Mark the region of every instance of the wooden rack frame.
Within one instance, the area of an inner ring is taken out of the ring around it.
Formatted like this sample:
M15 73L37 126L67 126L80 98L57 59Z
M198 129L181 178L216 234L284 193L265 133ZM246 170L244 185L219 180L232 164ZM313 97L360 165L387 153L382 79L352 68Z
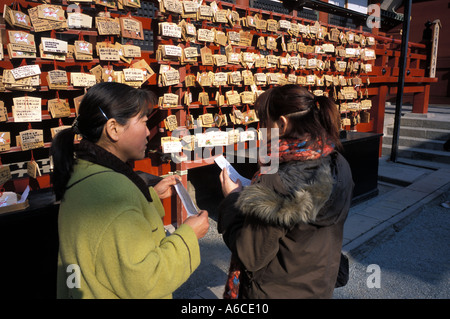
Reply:
M373 104L370 114L371 119L369 123L362 123L346 128L362 132L383 133L385 105L388 96L397 94L397 85L399 73L400 46L401 41L388 36L373 28L372 33L364 32L361 25L356 30L328 24L328 12L319 12L319 22L323 26L375 37L377 41L375 51L377 58L373 63L373 68L372 72L362 76L363 84L367 84L367 78L370 82L368 92ZM177 164L172 162L157 149L160 137L166 133L162 122L168 111L163 109L158 109L150 116L149 123L152 139L150 143L154 150L150 152L148 158L135 162L134 169L159 176L176 172L182 175L183 184L187 186L187 170L211 164L211 160ZM409 43L405 81L405 88L403 94L414 94L413 113L427 113L428 103L431 83L437 82L437 78L429 78L426 73L427 54L425 45L417 43ZM283 14L251 8L248 0L236 0L236 4L218 1L223 8L232 8L241 12L248 12L253 15L257 14L309 24L315 21L300 18L295 10L287 14ZM86 70L102 62L97 59L87 62L82 62L68 59L64 62L46 60L37 57L32 62L40 65L44 73L53 68L80 68ZM17 192L22 192L26 185L31 185L33 189L46 188L52 186L48 173L34 180L30 178L20 178L7 182L4 187ZM187 217L179 199L173 198L163 201L167 211L172 211L164 219L164 224L180 223ZM153 30L153 41L155 50L158 44L168 44L174 41L157 36L158 20L163 18L158 13L153 17L146 17L132 16L142 22L144 30ZM29 155L29 151L23 151L15 145L10 151L0 152L0 156L4 164L8 164L23 161ZM54 98L54 92L48 89L45 77L42 77L42 83L39 90L29 94L41 96L45 105L45 100ZM142 56L155 70L159 70L159 64L156 59L154 51L147 51L143 50ZM39 126L47 128L54 126L55 120L51 118L47 111L43 109L42 114L43 119ZM82 94L83 90L71 87L66 91L60 91L63 97L69 99ZM14 61L5 56L4 60L0 62L0 69L17 67L20 61ZM94 45L97 40L98 35L96 31L91 29L80 31ZM51 144L51 140L46 136L44 149L34 151L42 158L48 157L48 149ZM41 4L43 2L28 0L15 0L24 8ZM157 73L146 83L156 91L162 92L163 88L159 88L157 84ZM75 107L71 104L71 116L63 120L64 124L70 125L75 115ZM179 121L183 119L185 107L181 105L172 111L179 114ZM210 106L205 107L193 104L192 108L200 110L215 107L215 101L210 99ZM2 127L15 125L10 111L6 123L0 123ZM4 100L15 96L16 92L0 92ZM11 28L0 21L0 33ZM181 98L183 93L182 85L171 88L179 93ZM68 30L60 33L78 35L79 31L75 30ZM180 66L180 76L184 77L186 73L186 66ZM65 0L55 3L66 7L70 4ZM95 4L88 4L88 8L95 9ZM119 16L119 12L112 12L112 16ZM219 51L219 47L211 46L213 50ZM122 66L121 62L112 64L116 66ZM204 0L209 4L211 0ZM3 39L7 38L4 34Z

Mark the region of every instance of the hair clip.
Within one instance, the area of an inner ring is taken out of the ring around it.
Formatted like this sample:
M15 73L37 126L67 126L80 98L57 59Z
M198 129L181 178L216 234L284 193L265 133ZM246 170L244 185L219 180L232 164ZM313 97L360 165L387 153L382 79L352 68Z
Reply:
M106 120L110 120L109 119L103 111L101 107L99 105L98 107L99 109L103 115L106 119Z

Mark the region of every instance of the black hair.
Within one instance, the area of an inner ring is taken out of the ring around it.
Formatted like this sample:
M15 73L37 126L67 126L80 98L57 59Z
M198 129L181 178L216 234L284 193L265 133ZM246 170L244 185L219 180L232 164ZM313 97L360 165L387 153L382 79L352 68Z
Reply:
M137 89L124 84L113 82L101 82L88 89L79 106L78 114L71 128L66 129L58 133L53 139L50 151L53 161L53 167L52 179L53 187L57 201L63 197L68 182L72 173L75 161L74 150L74 139L76 134L80 134L83 138L95 144L100 138L102 134L104 126L108 120L114 118L120 125L125 125L129 119L139 114L143 117L147 115L156 103L156 97L154 93L150 91L142 89Z
M337 106L327 96L316 96L303 87L293 84L280 86L269 89L259 96L255 103L255 107L262 126L266 127L271 123L277 122L282 115L289 119L289 124L283 135L285 137L299 138L307 134L311 137L311 141L315 141L320 140L324 142L329 141L335 144L335 147L340 150L342 147L339 136L339 127L340 115Z

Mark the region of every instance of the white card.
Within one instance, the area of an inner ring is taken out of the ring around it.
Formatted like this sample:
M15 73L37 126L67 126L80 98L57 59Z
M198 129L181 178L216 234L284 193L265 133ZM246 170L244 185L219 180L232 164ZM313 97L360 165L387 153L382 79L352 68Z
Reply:
M187 212L187 216L192 216L198 214L198 211L187 191L183 184L182 183L178 181L175 185L175 189L183 204Z
M216 158L215 159L216 164L222 169L227 168L227 172L231 180L236 183L238 178L241 182L243 186L248 186L251 184L251 180L241 176L223 155L221 155Z

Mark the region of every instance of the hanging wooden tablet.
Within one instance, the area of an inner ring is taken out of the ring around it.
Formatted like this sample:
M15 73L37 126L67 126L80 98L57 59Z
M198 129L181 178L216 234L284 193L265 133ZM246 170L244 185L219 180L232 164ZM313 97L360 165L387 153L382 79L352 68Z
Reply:
M220 9L216 11L214 15L214 21L217 23L228 23L227 15L229 10L226 10Z
M239 45L240 41L240 33L233 31L228 31L227 34L228 39L228 43L232 45Z
M120 35L121 31L120 22L118 18L97 17L95 18L96 22L96 26L98 30L99 35Z
M214 64L212 54L212 50L209 48L205 46L200 49L201 59L203 65L212 65Z
M61 40L52 38L48 38L42 37L41 40L42 47L44 52L46 53L67 54L68 50L68 42L66 41Z
M71 80L71 84L75 87L90 87L96 84L96 78L94 75L90 74L74 72L70 73Z
M52 118L56 118L69 117L71 114L70 107L68 101L65 99L51 99L53 100L48 100L48 104L47 102L49 112L52 116Z
M21 97L13 98L13 103L12 112L15 122L42 122L41 102L41 98L25 96L26 97Z
M228 42L228 38L226 34L224 32L215 30L215 38L214 42L219 45L222 46L227 46Z
M278 22L276 20L272 19L268 19L267 22L267 31L272 32L276 32L274 33L278 32Z
M244 91L240 93L241 101L242 104L253 104L255 100L255 96L253 92L249 91Z
M99 47L97 53L101 61L119 61L120 59L119 53L117 49L116 48L108 47Z
M231 27L238 26L240 25L240 20L239 13L236 11L232 10L228 10L227 13L227 18L228 22Z
M361 50L361 59L365 61L371 60L375 60L376 59L376 55L374 50L372 49L364 48L366 49Z
M210 104L209 102L209 98L208 93L204 92L200 92L199 95L198 99L201 105L206 106Z
M246 46L248 47L252 45L253 35L250 31L242 31L242 30L239 32L240 36L240 40L239 45L242 46Z
M213 30L205 29L198 29L197 32L197 40L203 42L214 42L215 34Z
M335 42L339 42L339 38L340 32L337 28L333 28L329 31L328 36L329 41Z
M286 31L290 30L291 26L291 22L287 20L279 20L278 23L278 29L285 31Z
M187 114L186 117L185 125L187 129L194 129L195 127L194 122L194 118L191 114Z
M372 46L376 44L375 38L373 37L367 37L366 40L367 45Z
M141 69L133 68L127 68L122 70L124 77L124 81L127 82L141 82L141 84L144 80L144 75L142 70Z
M215 65L219 67L227 65L227 63L228 61L226 56L224 55L219 54L215 54L211 57L213 57L214 66Z
M163 22L158 24L159 28L159 33L161 36L177 38L181 38L182 34L182 27L174 23L167 22Z
M197 34L197 30L195 25L191 23L188 23L183 20L179 23L179 25L182 29L182 37L184 41L188 42L195 41Z
M122 0L123 5L126 6L134 8L139 8L141 7L141 3L140 0Z
M289 74L287 78L288 85L289 84L296 84L297 82L297 76L294 74Z
M185 61L191 59L192 59L193 62L196 62L199 55L199 51L198 51L197 47L185 47L183 51L184 56L185 60Z
M93 46L90 42L84 41L75 41L74 45L75 49L75 59L80 60L86 60L90 61L93 60Z
M41 176L41 172L40 171L39 166L35 160L30 160L32 161L27 162L27 173L30 177L35 179L38 175Z
M10 150L11 139L10 138L10 132L0 132L0 152ZM0 184L1 185L2 185L1 181ZM0 167L2 167L1 164Z
M143 59L136 62L131 65L132 68L138 68L142 70L144 75L144 82L150 79L155 73L148 63L144 60Z
M361 109L366 110L367 110L371 109L372 105L372 101L370 99L366 99L361 101Z
M7 109L4 105L4 102L2 101L0 101L0 122L6 122L8 119L8 114Z
M233 91L233 90L225 93L225 95L227 99L227 104L230 105L235 105L240 104L241 100L239 93L237 91Z
M161 145L163 153L178 153L182 151L182 145L180 139L174 137L170 137L168 136L166 137L162 137L161 140Z
M273 68L277 67L278 63L278 56L272 55L267 55L267 68Z
M144 35L142 22L138 20L131 17L121 17L119 18L120 22L121 32L122 37L136 39L140 40L144 40ZM180 36L181 38L181 34L180 32Z
M114 0L94 0L96 5L104 6L112 9L116 9L116 1Z
M185 80L185 86L188 87L194 87L195 85L195 80L196 82L195 75L189 74L191 75L186 75Z
M67 129L72 127L71 126L65 125L60 125L62 126L54 127L50 128L52 140L60 131Z
M200 20L204 20L211 21L213 16L213 12L211 6L207 5L200 5L197 11L197 19Z
M161 70L160 73L162 77L162 85L165 86L177 85L179 83L180 79L180 75L178 70L172 68L168 70L161 74Z
M41 19L51 20L54 21L61 22L66 20L64 10L62 6L56 5L43 4L38 6L38 17Z
M3 16L8 24L9 23L11 26L18 27L28 29L32 28L30 17L25 13L20 11L10 9L6 4L4 5Z
M126 44L121 46L123 54L124 57L128 58L132 58L141 57L141 49L139 46Z
M38 14L39 8L39 6L38 6L28 9L28 11L33 26L34 32L42 32L52 30L59 30L68 28L68 25L66 19L65 19L61 21L51 20L39 18Z
M297 23L295 23L291 22L291 26L289 30L288 31L289 34L293 37L298 37L299 31L299 27Z
M56 90L66 90L68 85L67 72L63 70L53 70L48 72L47 77L47 81L49 88L49 89Z
M74 12L76 13L68 13L67 24L69 29L70 28L85 28L89 29L92 28L92 22L93 20L91 16L78 12Z
M36 58L36 50L32 52L33 51L26 51L16 50L13 48L18 46L14 46L12 43L8 43L7 46L8 55L10 59L25 59Z
M31 33L15 30L11 30L13 31L8 31L9 41L11 48L12 52L13 51L36 52L36 45L34 35Z
M183 19L189 19L187 18L196 19L197 17L197 15L198 3L197 3L193 1L182 1L179 3L182 3L182 14L181 14Z
M178 128L178 124L177 119L175 115L169 115L165 120L164 118L164 123L167 130L172 131L176 130Z
M43 130L35 129L28 129L30 130L23 131L19 133L19 140L22 151L44 147L44 145Z

